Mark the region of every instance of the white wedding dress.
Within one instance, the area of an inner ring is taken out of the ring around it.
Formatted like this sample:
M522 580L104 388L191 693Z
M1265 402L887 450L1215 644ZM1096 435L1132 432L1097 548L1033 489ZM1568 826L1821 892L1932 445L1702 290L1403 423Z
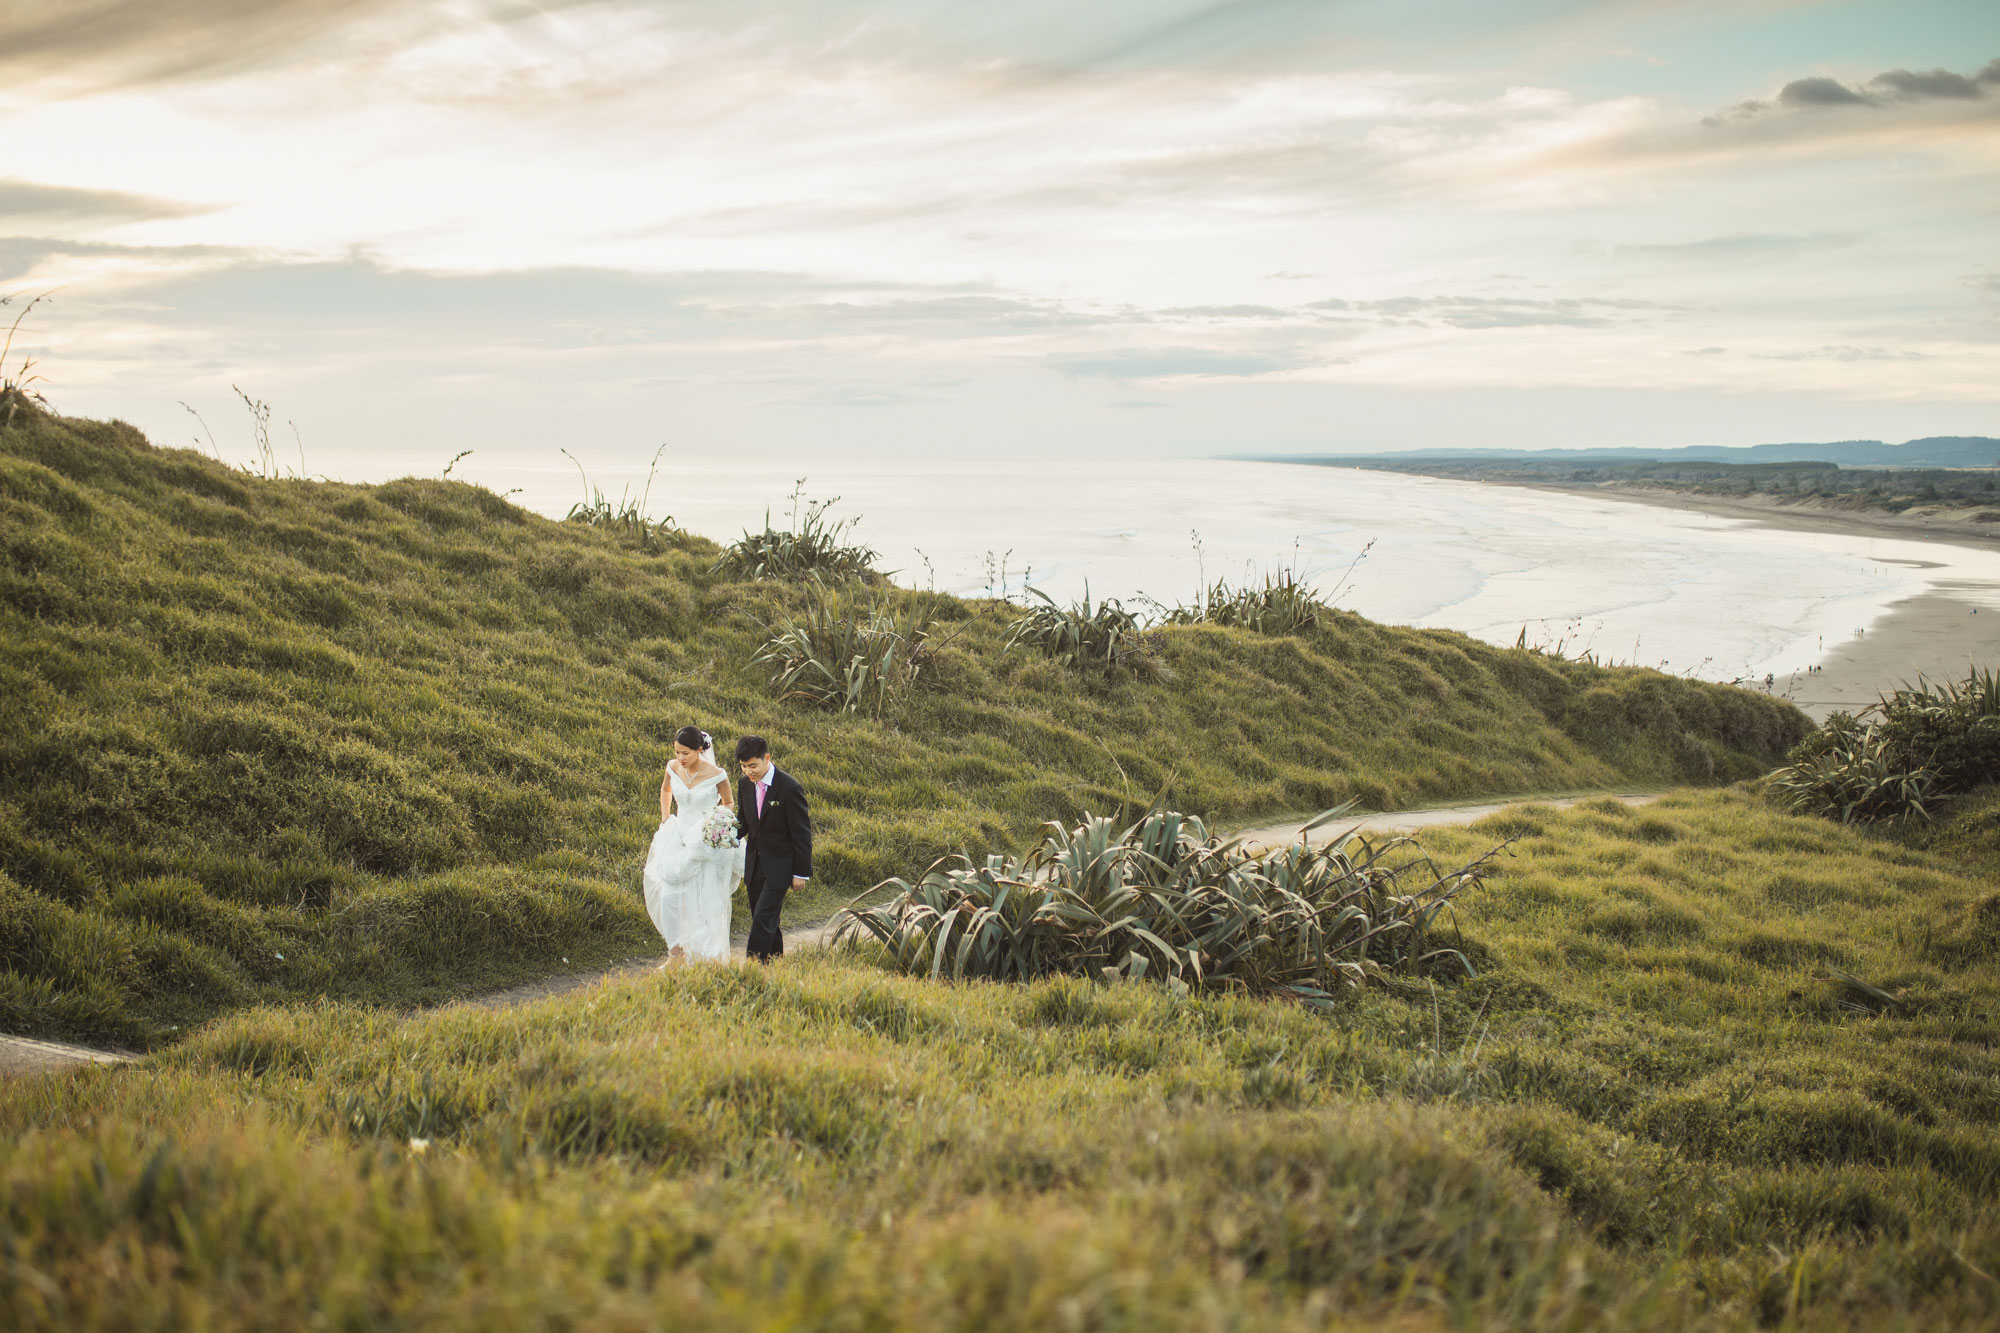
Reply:
M690 959L728 959L729 953L732 898L743 871L745 853L742 847L710 848L702 839L703 818L718 805L727 773L720 773L689 788L672 767L668 768L675 810L654 835L643 873L644 898L649 915L669 947L681 947Z

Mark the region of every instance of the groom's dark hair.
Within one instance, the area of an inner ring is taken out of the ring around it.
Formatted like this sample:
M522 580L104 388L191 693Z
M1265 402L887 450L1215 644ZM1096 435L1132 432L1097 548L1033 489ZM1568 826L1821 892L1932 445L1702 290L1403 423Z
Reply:
M737 740L735 747L735 757L740 762L768 755L770 747L764 737L754 735L744 735Z

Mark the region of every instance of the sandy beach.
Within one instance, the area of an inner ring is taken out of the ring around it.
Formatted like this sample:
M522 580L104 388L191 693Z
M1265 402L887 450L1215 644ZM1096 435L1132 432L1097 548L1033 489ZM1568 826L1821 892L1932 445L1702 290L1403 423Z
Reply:
M1767 497L1731 497L1694 494L1633 483L1570 486L1545 483L1480 482L1486 484L1591 496L1743 520L1779 530L1826 532L1891 539L1942 542L1990 550L2000 549L2000 523L1974 522L1966 511L1919 507L1899 513L1845 509L1805 503L1783 503Z
M1932 593L1894 603L1885 616L1846 639L1826 644L1817 670L1774 681L1774 691L1788 696L1818 722L1834 711L1856 712L1906 681L1963 677L1969 664L2000 665L2000 583L1945 583ZM1525 488L1591 496L1748 522L1768 528L1943 543L1989 550L2000 549L2000 533L1995 527L1918 514L1876 514L1664 491L1630 486L1565 486L1534 484Z

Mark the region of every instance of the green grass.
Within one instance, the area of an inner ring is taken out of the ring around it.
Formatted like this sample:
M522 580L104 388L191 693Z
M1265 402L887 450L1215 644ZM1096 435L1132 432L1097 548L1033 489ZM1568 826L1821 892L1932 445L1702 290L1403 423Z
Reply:
M811 587L716 572L719 547L671 528L543 520L467 483L408 479L370 486L248 476L189 451L154 449L127 425L63 419L25 409L0 436L0 1030L146 1046L222 1010L299 995L413 1005L659 947L639 904L638 875L673 730L693 721L719 738L761 732L813 793L822 833L814 892L792 903L794 917L822 916L850 894L955 850L1024 844L1044 819L1073 820L1155 794L1222 827L1353 798L1378 809L1528 790L1721 781L1762 772L1806 729L1790 705L1744 691L1494 649L1455 633L1387 628L1341 612L1305 636L1190 625L1157 632L1159 679L1079 674L1005 642L1016 607L943 598L926 682L875 717L780 701L755 657L770 624L802 612Z
M1882 834L1779 813L1748 791L1674 794L1649 807L1522 808L1426 840L1447 859L1517 838L1501 873L1458 903L1475 980L1355 991L1332 1012L1145 984L936 982L884 972L863 953L644 976L500 1014L457 1008L408 1017L342 1003L260 1008L226 1017L143 1065L21 1081L0 1089L0 1197L7 1211L0 1323L24 1328L275 1327L1327 1328L1990 1328L1999 1317L2000 918L1992 878ZM1956 824L1976 836L1996 808L1992 793L1964 804ZM1837 971L1868 980L1890 1003L1840 984Z

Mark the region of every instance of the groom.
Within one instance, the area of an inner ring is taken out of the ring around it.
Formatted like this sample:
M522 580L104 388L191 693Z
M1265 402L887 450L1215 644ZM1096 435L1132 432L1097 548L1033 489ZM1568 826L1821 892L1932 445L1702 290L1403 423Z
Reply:
M737 741L735 752L743 776L738 785L736 810L746 846L745 881L752 920L746 951L749 958L763 963L783 954L780 914L787 890L805 885L811 873L812 827L807 797L797 780L778 770L771 760L766 739L747 734Z

